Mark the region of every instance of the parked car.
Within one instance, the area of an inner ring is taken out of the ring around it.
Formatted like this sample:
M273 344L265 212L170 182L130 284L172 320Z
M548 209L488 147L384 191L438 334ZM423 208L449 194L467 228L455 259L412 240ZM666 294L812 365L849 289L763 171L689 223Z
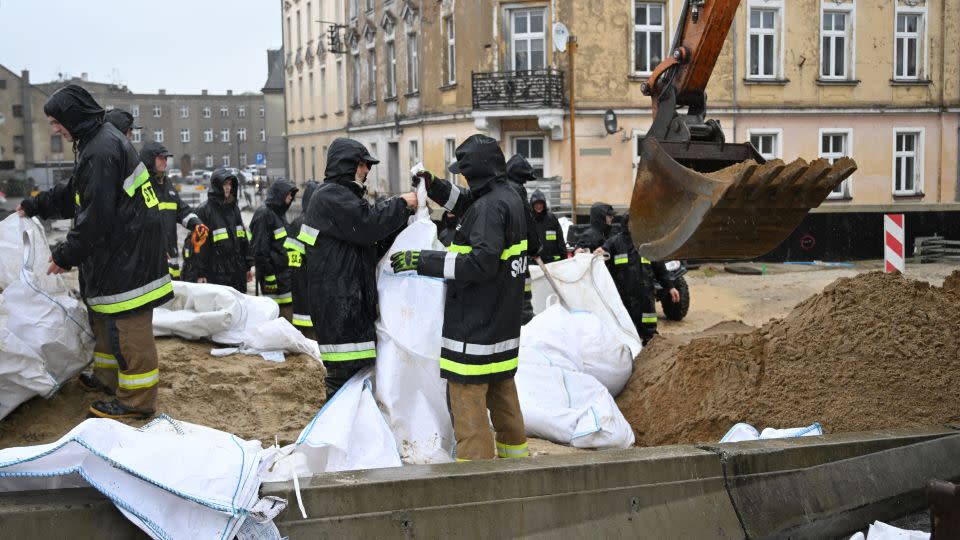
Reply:
M180 169L176 168L172 168L167 170L167 176L172 179L177 179L182 178L182 173Z
M195 169L190 171L189 176L195 177L198 178L203 178L205 172L208 172L204 169Z

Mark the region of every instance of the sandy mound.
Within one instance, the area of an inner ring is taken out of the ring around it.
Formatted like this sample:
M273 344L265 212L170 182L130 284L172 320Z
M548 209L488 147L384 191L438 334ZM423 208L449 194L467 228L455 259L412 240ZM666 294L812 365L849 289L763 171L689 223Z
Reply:
M257 357L237 355L219 358L210 355L211 343L189 342L174 338L158 338L157 343L160 360L161 377L158 409L174 418L230 432L244 439L260 439L265 445L272 444L275 434L281 443L292 442L322 406L325 399L323 368L320 363L305 355L288 355L285 363L272 363ZM88 406L95 400L105 398L100 394L86 392L72 379L50 400L36 398L24 404L0 422L0 448L53 442L83 420ZM130 422L138 426L144 422Z
M960 294L960 270L955 271L946 278L943 285L943 288L948 291L955 293Z
M688 342L678 337L657 338L637 359L631 381L616 401L635 430L639 446L694 442L716 442L735 422L746 421L758 427L795 427L820 421L828 432L854 431L887 427L908 427L960 421L960 296L946 292L947 287L960 287L960 272L953 273L943 289L901 277L876 272L839 280L800 304L783 320L774 321L750 332L707 337Z

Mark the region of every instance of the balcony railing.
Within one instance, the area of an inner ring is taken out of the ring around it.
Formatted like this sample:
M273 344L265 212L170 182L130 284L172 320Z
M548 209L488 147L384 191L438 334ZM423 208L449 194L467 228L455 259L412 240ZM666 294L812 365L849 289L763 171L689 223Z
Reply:
M556 69L546 69L530 71L491 72L472 73L472 101L474 110L489 110L523 108L562 108L565 102L564 95L564 72Z

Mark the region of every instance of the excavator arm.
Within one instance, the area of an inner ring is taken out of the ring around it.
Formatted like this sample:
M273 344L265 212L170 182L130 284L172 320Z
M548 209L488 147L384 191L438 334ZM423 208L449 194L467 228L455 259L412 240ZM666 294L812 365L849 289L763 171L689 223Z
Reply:
M844 157L832 164L821 158L810 163L799 159L788 165L779 160L766 161L750 143L727 143L719 121L705 118L707 99L705 90L739 5L739 0L685 0L669 54L642 85L642 92L652 98L653 121L641 145L641 154L630 209L630 229L639 253L652 260L692 259L711 260L749 259L762 256L778 246L800 223L811 208L818 206L837 185L857 170L854 161Z

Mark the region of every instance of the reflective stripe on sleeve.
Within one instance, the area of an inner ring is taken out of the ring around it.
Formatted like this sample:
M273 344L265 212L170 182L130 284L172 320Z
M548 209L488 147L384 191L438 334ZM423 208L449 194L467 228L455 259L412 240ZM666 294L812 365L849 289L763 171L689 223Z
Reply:
M284 227L280 227L280 228L275 229L273 233L274 235L274 239L278 239L285 238L287 235L286 229Z
M87 303L94 312L112 314L135 309L173 292L171 276L167 274L162 277L141 287L122 293L91 298L87 299Z
M213 231L212 232L213 237L213 241L216 242L224 240L228 238L227 228L220 228Z
M141 161L131 174L123 181L123 188L127 195L131 197L135 196L136 189L138 188L149 179L149 173L144 165Z
M175 211L177 208L177 203L175 202L160 202L159 205L159 210L171 210Z
M152 387L158 383L159 379L159 370L155 369L143 374L127 374L121 371L118 374L118 385L120 389L132 390Z
M451 243L447 248L449 252L457 253L462 254L469 254L474 249L470 246L460 245Z
M295 251L299 253L305 253L305 247L303 242L291 237L287 237L283 245L284 248Z
M196 219L199 220L199 217L194 213L190 213L181 221L181 225L186 228L187 228L189 223L192 219Z
M651 264L651 262L650 260L643 257L641 257L641 263L644 264Z
M459 189L456 184L450 183L450 193L447 200L443 205L446 209L452 212L454 209L461 193Z
M556 231L548 230L549 231L545 231L545 239L549 241L555 241L557 237L557 235Z
M506 260L514 256L519 256L526 252L528 248L528 240L522 240L522 241L509 247L504 249L500 257L501 260Z
M309 226L304 223L301 227L300 233L298 234L297 239L303 242L308 245L313 246L315 245L317 237L319 233L318 229Z
M615 255L614 260L614 264L616 265L625 264L627 263L629 258L628 254L624 253L623 254L619 254Z
M445 254L443 272L443 277L446 279L455 279L455 273L457 253L453 251L449 251Z

